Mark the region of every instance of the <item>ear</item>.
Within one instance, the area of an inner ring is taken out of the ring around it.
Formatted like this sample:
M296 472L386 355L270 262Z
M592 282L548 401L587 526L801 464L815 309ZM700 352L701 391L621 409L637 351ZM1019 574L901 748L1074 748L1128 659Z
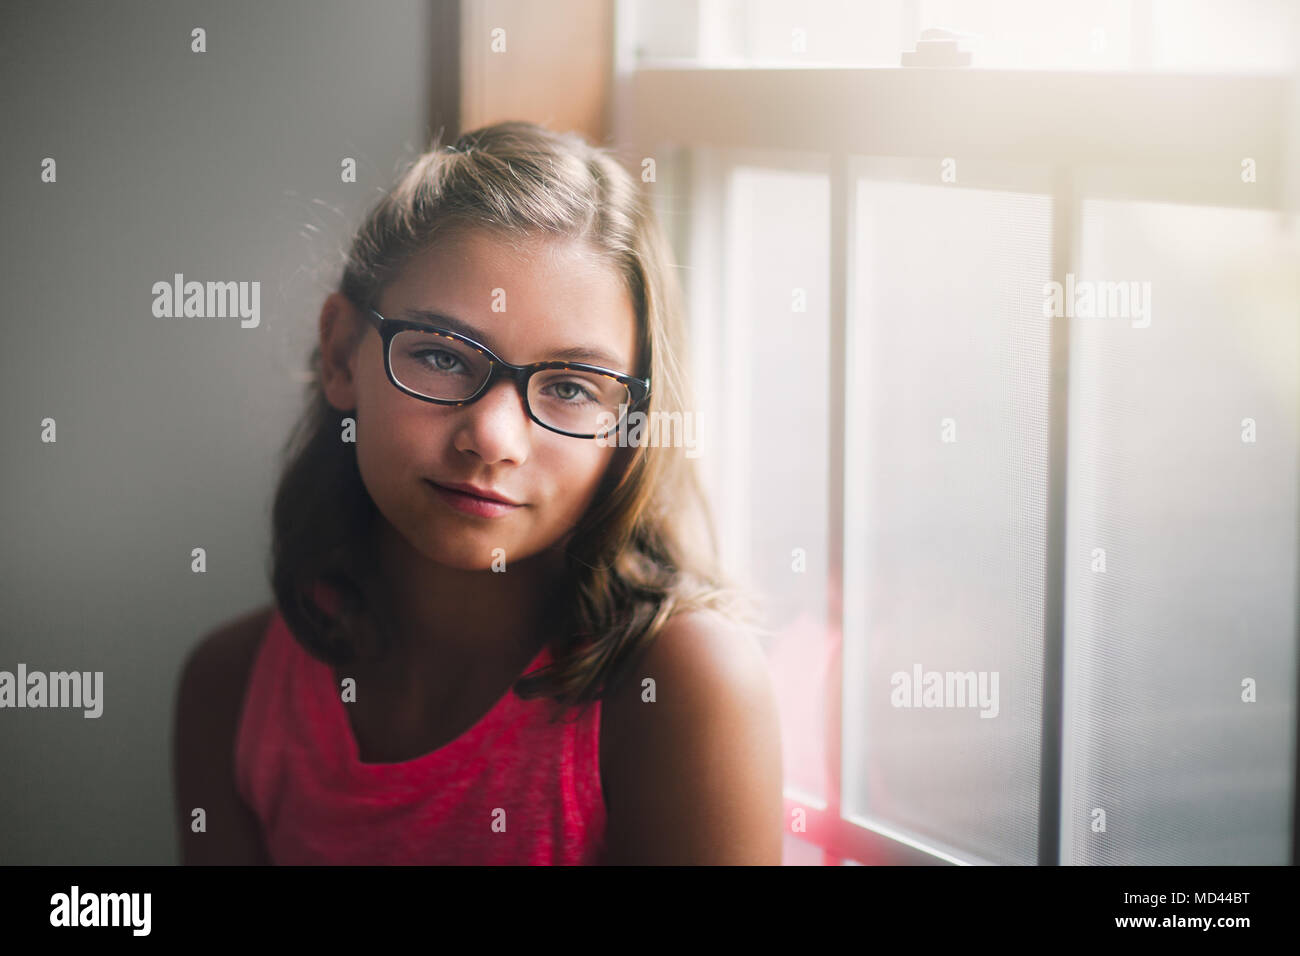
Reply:
M363 322L356 309L344 296L336 292L326 298L319 319L321 366L320 378L325 396L331 406L340 411L349 411L357 408L357 388L355 374L359 338L364 333Z

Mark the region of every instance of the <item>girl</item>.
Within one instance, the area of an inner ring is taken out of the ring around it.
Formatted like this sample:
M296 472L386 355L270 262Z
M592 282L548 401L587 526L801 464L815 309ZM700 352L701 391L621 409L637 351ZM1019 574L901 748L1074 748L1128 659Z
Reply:
M688 410L683 319L666 243L633 178L605 151L531 123L505 121L422 155L371 213L352 244L339 288L322 307L308 410L292 438L273 508L272 604L207 636L186 662L178 693L175 744L177 810L185 863L402 864L780 863L783 821L779 724L766 660L736 592L725 587L714 564L709 514L682 447L620 444L614 424L627 414Z

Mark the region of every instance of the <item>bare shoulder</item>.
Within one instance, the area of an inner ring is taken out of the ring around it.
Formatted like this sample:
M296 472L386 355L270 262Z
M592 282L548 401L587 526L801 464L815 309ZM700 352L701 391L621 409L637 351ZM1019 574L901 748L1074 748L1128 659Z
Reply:
M176 690L175 717L177 734L184 730L189 738L202 737L205 741L220 733L233 733L243 701L244 691L274 607L268 605L227 622L205 635L186 656Z
M274 610L273 605L266 605L227 622L205 635L187 656L182 673L182 684L189 683L191 687L210 685L237 675L248 676Z
M781 741L779 716L767 658L755 634L716 611L690 611L674 616L651 644L632 673L603 707L611 728L608 741L601 740L607 798L607 860L616 863L779 864L781 860L782 818Z
M173 789L184 863L244 863L265 862L255 820L236 792L233 758L237 728L248 680L274 607L268 605L229 621L204 636L185 658L176 690L173 733ZM195 808L203 808L207 831L195 833L191 826Z
M205 684L240 671L245 675L252 669L252 664L266 632L274 606L266 605L223 624L203 637L186 658L184 676L197 684Z
M666 685L667 703L705 705L739 694L746 697L748 692L762 689L770 684L770 673L766 656L758 639L751 630L715 610L691 610L674 615L643 654L636 680L639 685L646 676L654 679L656 699L661 685ZM618 700L627 710L628 699L623 694ZM643 689L637 686L637 701Z

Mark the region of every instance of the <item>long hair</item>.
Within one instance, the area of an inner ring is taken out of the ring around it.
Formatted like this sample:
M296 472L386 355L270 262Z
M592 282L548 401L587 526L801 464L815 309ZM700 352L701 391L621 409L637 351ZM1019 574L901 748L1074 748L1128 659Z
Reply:
M685 316L667 242L639 185L609 151L590 145L577 134L556 132L534 123L512 121L488 125L417 157L369 213L352 242L337 290L359 309L371 309L410 258L454 226L485 229L512 242L543 236L588 242L620 273L635 305L640 367L633 374L652 379L646 413L685 413L694 409L687 376ZM562 705L586 705L615 685L676 612L710 607L756 626L755 604L719 570L714 526L693 462L679 446L653 442L616 449L596 496L564 548L564 583L550 597L546 615L554 664L522 676L512 688L522 698L549 696ZM371 586L377 509L361 479L354 443L340 440L344 416L324 399L318 343L311 354L307 407L282 451L286 461L274 498L271 583L280 610L297 640L317 659L341 667L386 647ZM334 596L322 602L321 584Z

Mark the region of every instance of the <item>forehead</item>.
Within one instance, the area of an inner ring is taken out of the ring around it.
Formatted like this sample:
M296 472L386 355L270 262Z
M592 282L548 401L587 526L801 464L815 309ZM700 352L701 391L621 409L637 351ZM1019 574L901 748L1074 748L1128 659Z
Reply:
M434 245L415 254L381 296L378 309L387 318L412 318L438 324L424 313L435 313L456 320L456 330L480 340L505 361L520 365L557 358L611 366L617 371L633 372L637 363L637 324L634 303L620 270L590 245L569 239L548 237L511 240L481 230L460 228L441 235ZM577 349L602 353L608 362L579 357Z

